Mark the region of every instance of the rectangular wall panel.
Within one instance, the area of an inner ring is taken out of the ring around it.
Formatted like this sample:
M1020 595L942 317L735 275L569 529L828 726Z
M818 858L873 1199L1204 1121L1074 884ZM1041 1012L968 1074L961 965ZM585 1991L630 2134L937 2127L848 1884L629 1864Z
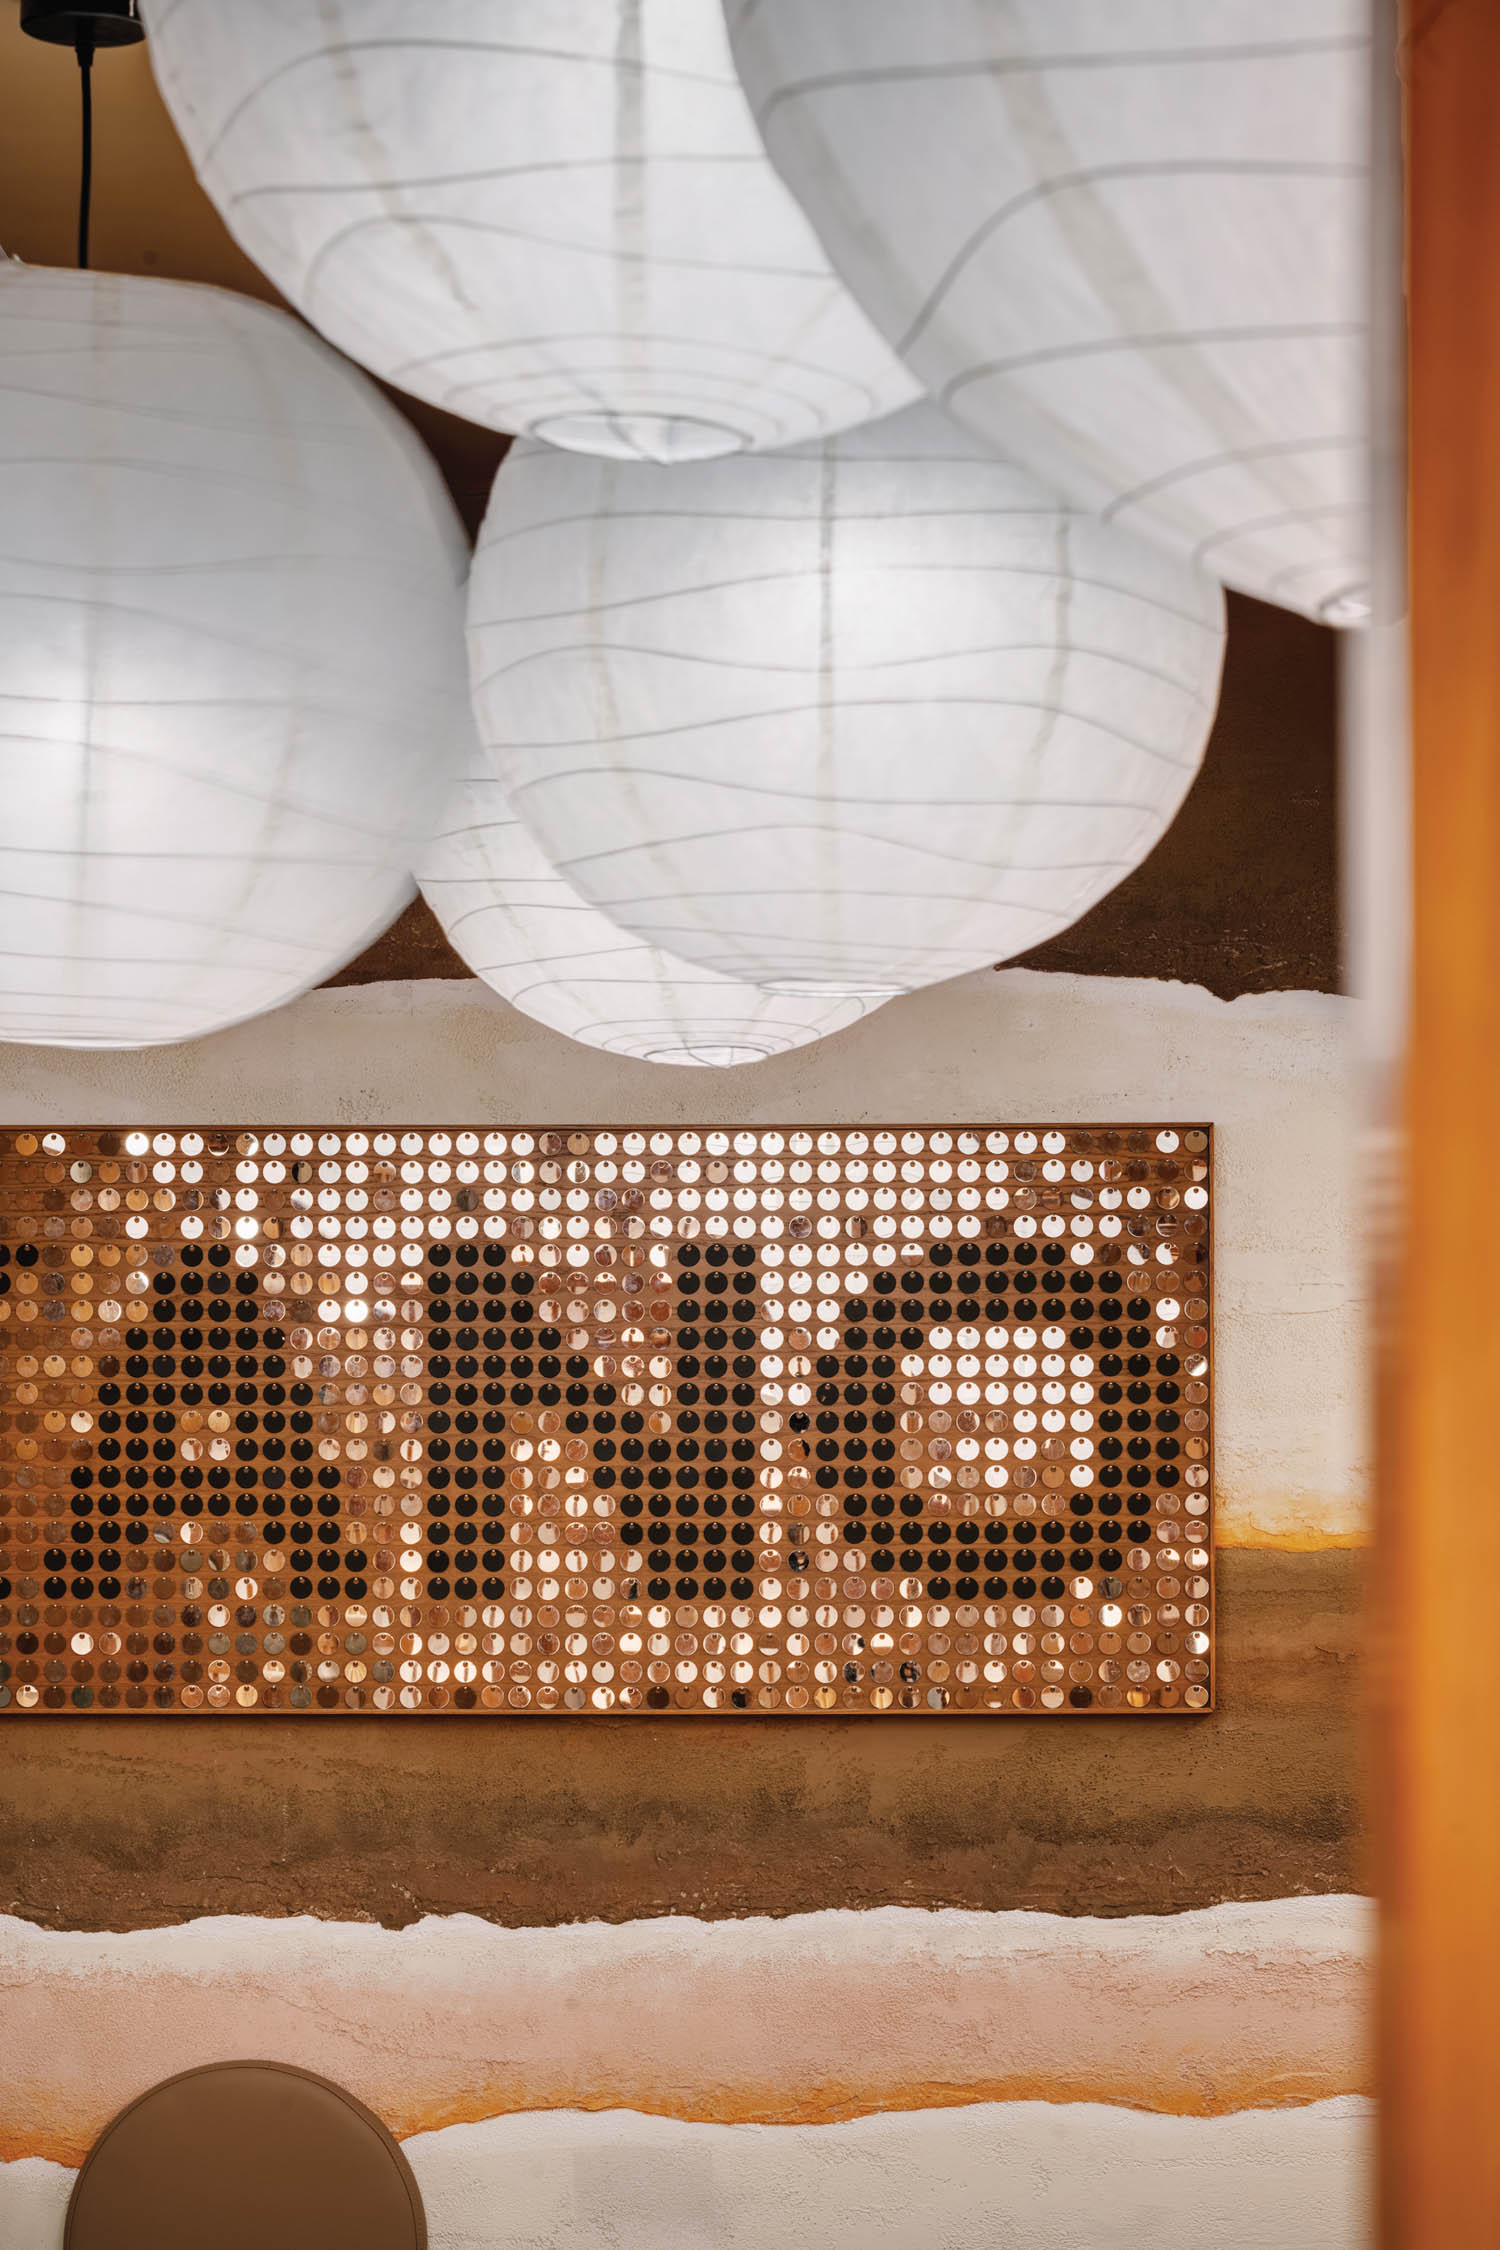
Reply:
M98 1129L0 1134L0 1711L17 1718L51 1712L996 1715L1194 1714L1212 1707L1210 1132L1206 1125L1009 1127Z

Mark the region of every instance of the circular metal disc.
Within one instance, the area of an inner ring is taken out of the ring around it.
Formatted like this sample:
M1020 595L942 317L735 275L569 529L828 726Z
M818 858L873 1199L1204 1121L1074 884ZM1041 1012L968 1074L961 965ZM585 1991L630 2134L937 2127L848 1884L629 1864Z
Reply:
M69 2204L65 2250L199 2250L209 2240L220 2250L426 2250L427 2232L420 2195L407 2162L387 2128L346 2091L308 2072L275 2062L239 2061L208 2066L168 2079L142 2095L109 2124L84 2163Z

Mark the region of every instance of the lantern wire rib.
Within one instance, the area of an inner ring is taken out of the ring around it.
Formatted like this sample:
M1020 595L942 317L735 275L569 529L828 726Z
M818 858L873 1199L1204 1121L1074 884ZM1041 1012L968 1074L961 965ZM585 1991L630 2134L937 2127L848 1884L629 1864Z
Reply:
M81 24L75 30L75 50L80 76L81 108L81 161L77 237L77 265L80 270L88 269L92 171L92 69L95 47L94 33L91 27Z

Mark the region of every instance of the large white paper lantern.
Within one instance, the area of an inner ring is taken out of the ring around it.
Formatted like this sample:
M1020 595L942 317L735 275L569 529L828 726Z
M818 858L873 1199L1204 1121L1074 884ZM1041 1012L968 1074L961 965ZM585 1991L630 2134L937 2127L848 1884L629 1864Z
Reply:
M1234 587L1339 624L1367 615L1364 417L1369 0L725 0L737 58L771 156L803 202L840 274L931 394L1009 457L1122 528L1160 540Z
M272 1008L322 979L381 931L413 891L411 871L464 742L462 607L466 547L446 494L419 443L374 387L289 316L217 289L0 264L0 1040L128 1048L187 1039Z
M1213 714L1222 652L1222 594L1212 580L1062 504L928 407L916 407L875 426L776 456L673 467L600 463L528 445L513 449L497 480L470 578L470 653L479 728L515 807L569 883L639 937L744 982L789 991L892 993L1017 953L1066 926L1140 861L1170 820L1196 772Z
M732 64L719 0L287 0L153 0L145 9L157 78L203 184L243 248L314 325L360 363L405 390L471 420L607 456L674 460L786 444L892 410L918 389L833 275L811 227L765 157Z
M868 1012L864 1000L771 995L674 958L625 933L583 900L551 867L477 752L447 808L420 867L421 889L453 946L473 970L518 1011L581 1043L614 1055L650 1062L721 1067L766 1059L847 1027Z

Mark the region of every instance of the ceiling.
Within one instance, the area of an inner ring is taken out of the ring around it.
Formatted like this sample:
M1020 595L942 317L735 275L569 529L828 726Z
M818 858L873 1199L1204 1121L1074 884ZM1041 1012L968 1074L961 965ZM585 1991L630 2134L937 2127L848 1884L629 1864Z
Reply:
M1299 617L1231 596L1229 647L1220 712L1201 775L1176 822L1146 863L1071 929L1024 958L1025 965L1083 973L1180 978L1224 994L1290 987L1338 989L1335 636ZM277 303L279 295L236 246L199 187L156 90L145 45L100 53L94 68L94 174L90 257L97 268L218 284ZM80 146L78 74L70 53L21 34L17 0L0 0L0 249L34 264L73 264ZM476 529L507 440L398 393L389 393L432 449L471 532ZM331 983L468 974L420 901Z

